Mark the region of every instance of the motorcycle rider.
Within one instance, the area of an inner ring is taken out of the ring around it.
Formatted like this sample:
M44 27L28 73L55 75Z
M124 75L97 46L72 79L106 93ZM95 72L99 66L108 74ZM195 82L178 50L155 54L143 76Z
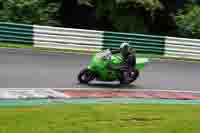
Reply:
M122 66L114 66L111 64L109 64L109 67L112 71L112 69L115 70L120 70L121 67L126 66L127 66L129 70L134 69L135 69L136 63L136 55L135 55L136 53L134 49L135 48L130 47L129 43L125 42L123 42L122 44L121 42L120 49L118 50L112 50L112 49L110 50L112 54L115 54L120 53L123 59L124 64L123 62Z

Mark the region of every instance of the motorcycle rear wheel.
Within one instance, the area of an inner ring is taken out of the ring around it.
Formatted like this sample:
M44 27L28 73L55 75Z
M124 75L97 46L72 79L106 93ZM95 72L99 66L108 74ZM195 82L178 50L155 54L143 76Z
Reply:
M139 69L138 71L137 69L133 71L133 73L126 72L122 72L122 74L120 80L120 84L130 84L136 80L139 76Z
M135 79L136 81L139 76L139 74L140 74L138 69L135 69L133 72L133 74L131 74L131 77L129 81L130 83L135 81Z

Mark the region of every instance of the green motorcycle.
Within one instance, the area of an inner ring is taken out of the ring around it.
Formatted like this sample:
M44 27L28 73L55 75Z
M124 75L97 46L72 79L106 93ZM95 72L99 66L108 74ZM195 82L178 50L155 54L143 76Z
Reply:
M91 62L88 67L80 71L80 72L78 75L78 80L80 83L87 84L91 81L95 79L99 81L103 81L107 82L114 81L120 81L120 84L130 84L136 80L139 76L139 69L140 71L143 67L144 69L145 64L149 62L149 59L145 58L137 58L136 61L136 69L133 69L130 73L130 70L128 71L127 67L122 68L123 70L124 71L113 70L111 71L108 67L109 63L113 64L111 65L121 65L123 62L123 60L120 54L113 54L113 56L109 50L106 50L99 53L95 54L92 58Z

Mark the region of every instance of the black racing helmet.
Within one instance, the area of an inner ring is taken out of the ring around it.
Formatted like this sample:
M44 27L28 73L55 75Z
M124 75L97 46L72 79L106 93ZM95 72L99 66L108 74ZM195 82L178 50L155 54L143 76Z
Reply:
M123 56L126 56L129 52L129 47L130 47L129 43L125 42L123 42L120 46L120 51Z

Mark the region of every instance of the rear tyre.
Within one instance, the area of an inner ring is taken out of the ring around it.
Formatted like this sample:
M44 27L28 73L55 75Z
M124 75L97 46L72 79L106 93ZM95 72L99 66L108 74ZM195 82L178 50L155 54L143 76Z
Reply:
M127 77L127 72L121 72L120 79L119 78L120 84L124 85L128 85L129 83L129 82L126 77Z
M86 68L86 69L81 70L79 74L78 75L78 80L80 83L87 84L95 78L95 76L92 72L92 71Z
M129 82L130 82L130 83L135 81L135 79L136 81L139 76L139 70L137 69L135 69L131 74Z
M120 84L122 84L126 85L130 84L136 80L139 76L139 70L135 69L137 70L134 70L134 71L130 73L131 72L122 72L121 75L120 80Z

